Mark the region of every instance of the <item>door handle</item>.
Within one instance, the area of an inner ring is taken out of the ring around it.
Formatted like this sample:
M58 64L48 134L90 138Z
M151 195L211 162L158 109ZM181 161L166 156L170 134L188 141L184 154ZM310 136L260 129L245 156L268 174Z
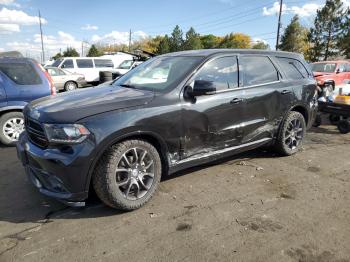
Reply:
M243 102L243 99L239 98L235 98L231 100L230 103L231 104L237 104Z
M281 93L282 95L291 94L291 91L289 90L285 90L281 91Z

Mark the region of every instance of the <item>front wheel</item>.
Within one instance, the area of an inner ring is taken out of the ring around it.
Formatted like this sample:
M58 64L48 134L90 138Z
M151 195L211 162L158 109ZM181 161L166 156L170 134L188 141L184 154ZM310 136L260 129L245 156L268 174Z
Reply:
M158 152L154 146L147 142L142 140L128 140L112 146L101 158L98 163L93 178L93 186L98 197L107 205L114 208L122 210L132 210L142 207L151 198L156 190L161 178L162 168L160 157Z
M20 112L10 112L1 116L0 121L0 142L1 142L5 145L9 146L14 145L17 141L19 137L19 136L24 130L24 118L22 113Z
M288 156L294 154L299 151L302 147L306 131L306 125L304 117L300 112L292 111L288 113L286 118L283 122L280 129L275 146L277 151L283 155Z
M65 91L72 91L78 88L77 84L74 82L70 81L66 83L64 87Z

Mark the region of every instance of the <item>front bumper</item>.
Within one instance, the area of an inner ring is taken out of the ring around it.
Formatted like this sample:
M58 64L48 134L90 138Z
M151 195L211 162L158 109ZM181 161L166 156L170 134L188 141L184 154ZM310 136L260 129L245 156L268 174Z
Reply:
M70 206L84 206L88 195L88 174L91 161L90 156L93 151L93 147L92 143L88 141L81 144L59 148L50 148L42 149L30 142L25 132L22 133L17 144L17 154L23 165L29 179L36 188L43 194L61 201Z

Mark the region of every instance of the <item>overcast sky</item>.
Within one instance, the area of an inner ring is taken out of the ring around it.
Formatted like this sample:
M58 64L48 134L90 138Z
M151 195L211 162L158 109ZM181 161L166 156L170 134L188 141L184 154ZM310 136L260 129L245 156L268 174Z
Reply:
M80 53L82 40L91 43L127 43L129 30L132 29L132 39L136 40L150 35L169 34L177 23L185 31L192 25L200 34L209 34L222 35L232 32L242 32L250 35L254 41L261 40L268 42L274 48L277 24L277 13L280 5L276 1L246 0L157 0L150 1L136 0L119 1L107 0L92 1L76 0L45 1L41 0L0 0L0 51L9 50L19 50L25 55L29 55L36 58L40 57L40 38L38 10L40 10L42 18L45 50L47 54L51 56L61 49L64 50L67 46L76 47ZM303 25L310 26L312 22L317 9L324 4L325 0L306 1L284 0L282 23L286 26L294 14L300 14ZM349 6L350 0L342 0Z

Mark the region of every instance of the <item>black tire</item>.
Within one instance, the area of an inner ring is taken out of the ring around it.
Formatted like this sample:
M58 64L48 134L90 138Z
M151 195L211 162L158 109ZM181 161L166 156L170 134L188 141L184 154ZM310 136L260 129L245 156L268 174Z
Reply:
M104 153L98 163L93 176L93 186L96 193L102 202L111 207L121 210L129 211L139 208L147 203L153 195L157 188L161 178L162 170L162 166L159 154L155 147L143 140L127 140L111 147ZM152 180L151 182L143 180L145 176L140 179L135 177L133 173L135 166L131 169L127 167L126 163L135 164L144 161L143 168L145 165L147 155L148 164L152 162L152 171L144 171L144 174L153 172L153 178L150 176L147 178ZM137 182L139 190L142 187L145 192L140 198L135 192L135 182ZM130 192L134 194L135 199L127 199ZM132 154L132 159L128 154L135 149L136 147L136 158L133 152ZM148 153L142 158L142 155L137 156L139 153L145 151ZM142 179L142 186L148 182L148 188L141 186L140 187ZM115 171L117 170L130 169L129 171ZM124 175L124 179L119 178Z
M313 124L313 127L319 127L322 123L322 116L319 114L317 114L315 120Z
M287 156L292 155L298 152L302 147L306 131L306 125L304 117L301 113L294 111L290 111L282 123L279 131L275 145L275 149L282 155ZM297 128L291 128L295 123L299 123ZM291 137L287 136L291 135ZM295 138L295 143L294 141Z
M349 133L350 131L350 122L347 120L342 120L338 123L337 127L340 133L345 134Z
M339 116L330 114L329 116L329 120L332 125L337 125L339 123L340 119L340 118Z
M0 142L5 145L8 146L12 146L16 144L17 140L10 139L8 132L6 135L5 130L5 124L8 128L9 121L12 119L21 119L23 122L23 128L21 129L24 129L24 118L22 113L20 112L10 112L5 114L0 117ZM17 138L18 140L18 135Z
M72 91L78 88L78 87L77 83L76 83L72 81L69 81L65 83L64 87L65 91Z

